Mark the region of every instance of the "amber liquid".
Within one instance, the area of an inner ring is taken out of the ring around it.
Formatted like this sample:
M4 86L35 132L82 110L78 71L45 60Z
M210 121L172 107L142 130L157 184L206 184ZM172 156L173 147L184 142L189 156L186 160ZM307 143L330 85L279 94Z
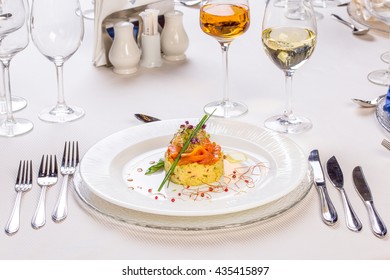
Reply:
M224 4L208 4L201 7L200 12L200 25L202 30L207 34L214 37L220 41L228 42L241 35L248 29L250 20L249 19L249 11L248 7L244 5Z

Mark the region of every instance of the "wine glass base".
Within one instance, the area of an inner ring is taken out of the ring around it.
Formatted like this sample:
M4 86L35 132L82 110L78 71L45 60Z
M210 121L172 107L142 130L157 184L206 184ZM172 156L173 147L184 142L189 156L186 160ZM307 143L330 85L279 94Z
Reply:
M279 115L270 118L265 121L265 127L266 127L274 131L282 133L294 134L301 133L308 131L312 128L312 124L311 121L304 117L295 116L291 117L287 117L286 115Z
M375 84L385 86L389 86L390 84L390 72L386 70L377 70L370 73L369 73L367 77L369 81Z
M380 57L383 62L390 64L390 51L383 53Z
M11 97L12 105L12 111L15 112L21 110L27 106L27 102L24 98L15 96L13 96ZM6 107L7 109L5 98L1 97L0 100L0 114L6 114L7 112Z
M13 122L8 121L5 119L0 121L0 136L7 137L12 137L24 134L32 130L33 128L33 124L30 120L16 118Z
M39 118L44 121L54 123L62 123L74 121L84 116L85 114L84 110L82 108L76 107L71 107L65 106L67 107L59 107L61 108L53 107L43 109L39 115Z
M204 107L204 111L208 114L209 114L213 113L212 117L231 118L238 117L243 115L248 112L248 108L245 104L233 101L216 101L208 104Z
M340 4L340 1L336 0L313 0L312 3L313 7L318 8L326 8L335 7Z

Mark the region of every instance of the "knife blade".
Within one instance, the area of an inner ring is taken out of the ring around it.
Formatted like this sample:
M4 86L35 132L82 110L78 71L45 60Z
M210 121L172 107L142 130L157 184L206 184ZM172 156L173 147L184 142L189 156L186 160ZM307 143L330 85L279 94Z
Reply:
M330 180L333 186L340 191L344 208L345 218L346 224L349 229L355 232L359 232L362 228L362 224L352 207L344 188L344 180L343 173L339 164L335 156L332 156L327 162L326 167L327 173Z
M137 119L146 123L158 121L162 121L161 120L155 117L150 116L143 114L139 114L137 113L133 115L137 118Z
M309 162L312 168L314 176L314 182L320 198L321 208L322 219L325 224L330 225L334 225L337 221L337 213L335 208L331 200L327 191L326 184L323 171L321 164L318 150L314 149L316 150L311 151L309 157Z
M363 173L361 166L356 166L353 170L353 179L355 186L355 188L365 205L369 214L370 221L371 225L371 228L373 232L377 237L382 238L387 234L387 229L383 221L379 215L374 205L373 201L373 197L371 191Z

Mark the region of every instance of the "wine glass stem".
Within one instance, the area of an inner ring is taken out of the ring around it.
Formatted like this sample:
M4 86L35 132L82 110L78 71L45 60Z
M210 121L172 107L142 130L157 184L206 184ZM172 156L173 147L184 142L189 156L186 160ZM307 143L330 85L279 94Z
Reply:
M230 44L230 42L220 42L221 46L222 54L223 72L224 70L223 79L223 102L227 102L229 99L229 88L228 83L229 85L228 72L228 52Z
M57 104L56 106L57 108L62 107L66 107L66 105L64 95L63 73L63 62L56 62L55 64L56 68L57 80L57 89L58 93Z
M293 112L292 111L292 85L293 73L289 71L286 71L285 74L285 85L286 99L286 103L285 108L284 115L288 118L292 117Z
M10 59L1 59L1 63L3 68L3 89L5 97L6 105L6 118L5 122L11 124L15 123L15 121L13 117L12 108L11 92L10 83L10 76L9 71Z

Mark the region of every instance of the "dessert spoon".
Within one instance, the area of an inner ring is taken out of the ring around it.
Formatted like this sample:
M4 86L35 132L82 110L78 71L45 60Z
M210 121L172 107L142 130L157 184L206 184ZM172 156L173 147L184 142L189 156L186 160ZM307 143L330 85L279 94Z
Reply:
M351 100L355 103L364 108L372 108L377 106L379 100L385 96L386 95L380 95L382 96L378 96L378 97L371 100L365 100L354 98Z
M345 20L339 16L335 14L331 14L331 16L340 22L349 27L352 29L352 33L355 35L362 35L366 34L369 30L369 28L357 28L356 26L349 22Z

